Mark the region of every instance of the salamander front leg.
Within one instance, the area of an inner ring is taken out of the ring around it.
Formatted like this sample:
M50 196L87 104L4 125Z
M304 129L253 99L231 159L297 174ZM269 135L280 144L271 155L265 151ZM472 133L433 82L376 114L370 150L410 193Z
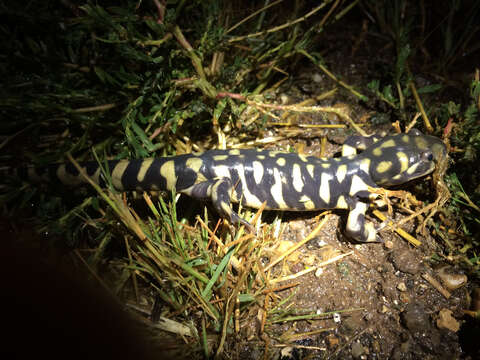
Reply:
M230 178L222 178L220 179L210 180L196 184L189 189L186 193L195 198L210 198L214 207L220 216L229 220L231 224L243 224L250 232L254 233L255 231L254 227L249 223L238 215L231 207L231 196L233 188Z
M365 221L365 213L368 208L368 204L360 201L355 201L350 208L350 212L348 216L346 228L346 232L348 236L360 242L383 242L383 239L377 235L377 231L374 226L373 223Z
M232 224L243 224L247 228L249 232L254 233L255 231L254 227L249 223L243 219L232 209L231 204L231 196L233 189L233 187L230 179L227 178L217 179L213 185L211 191L211 197L213 205L216 209L220 216L229 219Z

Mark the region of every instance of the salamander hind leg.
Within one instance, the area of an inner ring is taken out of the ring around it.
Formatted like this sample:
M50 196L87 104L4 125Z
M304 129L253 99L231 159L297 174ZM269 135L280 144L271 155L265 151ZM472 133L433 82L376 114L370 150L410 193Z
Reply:
M373 223L365 221L365 213L368 208L368 204L360 201L355 201L350 208L350 212L348 216L346 230L346 234L353 239L360 242L383 242L383 239L377 235L377 231L374 226Z
M248 222L240 217L231 207L231 196L233 188L230 178L222 178L220 179L210 180L196 184L189 190L189 195L196 198L211 198L214 207L220 216L229 220L233 225L238 224L243 224L250 232L254 233L255 231L254 227Z

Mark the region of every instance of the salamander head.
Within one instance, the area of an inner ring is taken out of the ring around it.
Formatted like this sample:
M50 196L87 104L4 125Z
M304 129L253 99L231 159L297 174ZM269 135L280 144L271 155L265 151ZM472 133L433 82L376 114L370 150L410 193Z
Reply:
M423 134L415 129L406 134L400 134L386 137L376 143L365 150L361 155L363 162L368 162L369 168L369 173L373 181L378 185L385 186L402 184L417 178L430 174L434 170L436 165L446 157L447 153L445 144L438 138Z

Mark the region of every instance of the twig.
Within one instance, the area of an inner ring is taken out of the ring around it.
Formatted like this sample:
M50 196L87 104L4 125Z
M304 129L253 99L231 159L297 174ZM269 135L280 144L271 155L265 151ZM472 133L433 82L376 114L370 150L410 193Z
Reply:
M89 112L104 111L108 110L117 106L117 104L113 103L109 104L107 104L89 107L80 108L71 110L71 113L84 113Z
M387 224L390 227L397 233L413 245L417 247L421 245L423 243L406 232L402 229L396 226L392 221L388 221ZM377 210L373 210L373 214L378 217L381 221L386 221L386 216L381 213L381 212ZM412 214L414 215L412 218L418 215L419 214Z
M427 273L420 275L428 282L438 291L447 299L451 296L450 292L449 292L435 279L430 275Z
M317 270L317 269L333 263L353 254L353 251L350 251L350 252L336 256L332 258L322 262L316 266L303 270L291 275L280 278L274 279L269 282L272 283L272 284L285 281L294 279L304 275L310 272Z
M293 21L285 23L281 25L262 31L243 36L236 37L229 39L229 43L240 41L246 39L257 37L262 35L275 32L294 25L300 22L304 21L308 18L313 15L327 5L331 1L326 1L305 15Z
M433 132L433 128L424 109L422 102L417 92L415 85L413 81L410 81L409 85L411 89L420 112L421 112L424 122L425 126L430 133Z
M266 10L271 7L276 5L285 0L277 0L272 3L267 5L260 9L254 12L227 30L225 33L226 34L230 33L232 31L244 23L258 14Z
M318 62L315 58L302 49L301 49L297 51L306 57L310 60L318 67L328 76L334 81L345 88L351 92L356 96L362 100L366 100L369 98L355 90L353 87L340 80L323 65Z
M316 236L321 229L329 219L330 217L330 212L326 211L319 216L324 215L326 215L325 216L315 229L304 239L290 248L281 255L276 259L272 261L269 265L265 267L264 271L268 271L269 269L275 265L294 251L296 250L304 244L309 241Z

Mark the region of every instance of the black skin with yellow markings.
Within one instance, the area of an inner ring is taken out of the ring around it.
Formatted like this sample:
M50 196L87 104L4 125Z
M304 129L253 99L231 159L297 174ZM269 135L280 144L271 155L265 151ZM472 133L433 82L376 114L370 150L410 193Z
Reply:
M210 199L220 215L228 219L234 224L243 224L253 231L253 227L232 210L231 202L240 202L247 207L258 208L265 202L267 209L298 211L326 209L349 209L346 231L347 235L360 242L381 241L372 223L365 223L365 214L369 202L377 197L367 189L401 184L428 174L434 170L436 163L446 156L446 148L440 139L422 134L416 129L407 134L401 134L380 138L376 136L368 137L353 136L347 139L340 158L326 159L289 153L250 149L234 150L212 150L202 153L152 159L109 161L108 168L114 187L118 190L173 190L200 199ZM51 166L47 171L66 184L77 185L84 181L72 164ZM96 162L82 163L88 175L102 186L104 182ZM29 170L26 176L40 180L48 178L37 171ZM356 155L356 150L364 151Z

